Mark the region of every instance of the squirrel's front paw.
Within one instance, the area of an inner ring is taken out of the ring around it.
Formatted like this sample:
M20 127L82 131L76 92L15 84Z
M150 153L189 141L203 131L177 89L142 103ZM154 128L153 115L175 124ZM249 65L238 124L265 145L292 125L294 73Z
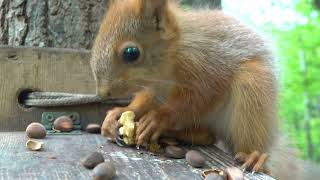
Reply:
M257 151L255 151L250 154L249 155L245 153L241 152L237 153L235 157L235 160L241 163L243 163L241 167L241 168L243 171L248 170L252 170L252 173L259 172L263 172L267 174L271 175L271 173L265 166L268 156L266 153L261 153Z
M115 141L116 134L116 130L118 126L119 125L118 120L122 113L126 111L126 110L127 109L118 107L119 108L115 108L109 111L108 112L106 117L102 125L101 134L108 137L113 141Z
M151 142L149 141L156 142L162 133L164 128L166 125L166 123L163 118L162 118L158 115L156 111L150 111L142 117L139 121L139 123L138 127L136 131L136 138L137 144L138 146Z

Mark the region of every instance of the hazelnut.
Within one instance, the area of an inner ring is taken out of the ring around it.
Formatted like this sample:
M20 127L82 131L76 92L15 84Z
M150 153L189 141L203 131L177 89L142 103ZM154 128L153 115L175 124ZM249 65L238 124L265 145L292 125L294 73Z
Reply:
M88 124L86 128L86 131L89 133L97 134L101 133L101 126L97 124Z
M68 132L72 131L73 127L73 122L70 117L66 116L63 116L59 117L55 120L53 124L53 128L56 130L58 130L62 132Z
M98 152L93 152L95 153L90 154L84 158L81 162L81 164L85 167L89 169L92 169L99 164L103 162L104 162L104 158L102 154Z
M32 122L34 123L29 124L26 129L26 135L30 138L41 139L45 138L46 134L46 130L44 126L41 124L36 122Z
M114 163L113 164L110 160L109 162L105 162L98 165L93 169L93 179L96 180L110 180L114 178L116 174L116 169Z
M205 158L197 151L193 150L191 150L186 153L186 159L189 165L190 165L194 167L199 168L204 166L206 162Z

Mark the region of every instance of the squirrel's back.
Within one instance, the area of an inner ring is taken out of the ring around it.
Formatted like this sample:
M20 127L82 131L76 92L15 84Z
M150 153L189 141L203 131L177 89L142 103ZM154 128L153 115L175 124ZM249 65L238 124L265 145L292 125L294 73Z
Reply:
M265 39L264 39L250 28L242 24L236 19L222 11L218 10L194 10L184 11L180 9L176 9L171 12L175 12L176 17L180 33L180 40L181 50L189 51L192 49L201 53L202 57L204 54L210 62L214 63L214 61L223 61L226 65L231 66L249 59L258 58L263 60L270 65L274 65L274 59ZM172 8L177 8L176 6L172 6Z

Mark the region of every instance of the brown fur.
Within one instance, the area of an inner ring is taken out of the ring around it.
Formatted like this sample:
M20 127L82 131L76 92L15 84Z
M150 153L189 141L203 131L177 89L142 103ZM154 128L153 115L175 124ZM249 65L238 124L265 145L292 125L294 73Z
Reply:
M235 153L241 152L250 153L256 150L271 154L270 162L277 165L270 167L278 179L284 179L286 173L271 168L288 164L289 158L279 162L273 158L278 156L279 139L277 111L277 75L275 69L275 61L264 40L258 35L233 18L226 15L222 12L205 10L185 12L169 0L119 0L112 3L103 21L93 49L91 64L97 83L98 93L102 96L116 97L138 92L130 105L124 108L118 108L109 112L103 125L103 133L109 136L113 135L114 124L121 113L127 110L132 110L137 114L140 124L137 131L139 144L152 140L156 140L160 136L174 136L186 141L202 144L218 139L223 141L230 152ZM137 62L127 65L121 59L122 46L126 43L134 43L141 49L141 55ZM300 177L295 175L291 179Z

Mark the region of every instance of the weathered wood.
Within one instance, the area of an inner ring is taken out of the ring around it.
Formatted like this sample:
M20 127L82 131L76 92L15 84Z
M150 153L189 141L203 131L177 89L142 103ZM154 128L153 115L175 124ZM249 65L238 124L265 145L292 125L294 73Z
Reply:
M61 111L65 112L75 111L80 113L81 119L84 126L90 122L102 122L109 107L104 105L96 104L80 106L55 108L38 108L24 109L19 107L17 100L19 91L26 88L43 91L76 93L85 94L95 94L95 84L89 64L90 55L89 51L58 49L30 48L1 46L0 51L0 131L7 131L24 130L28 124L34 121L40 121L42 112L47 111Z
M200 169L193 168L187 164L185 159L175 160L151 155L145 151L132 148L123 148L111 143L107 142L105 138L99 135L86 134L74 136L75 135L47 136L44 140L44 147L43 151L37 152L28 151L25 147L26 138L24 132L17 132L13 133L0 133L0 179L12 179L53 180L66 179L70 180L85 179L91 179L91 171L81 166L80 159L90 153L95 151L102 152L105 158L114 161L117 169L117 179L125 180L138 179L144 180L157 179L175 180L196 179L202 179L201 172L206 169L214 167L219 168L223 168L227 166L231 166L233 162L231 157L225 154L215 147L193 147L193 149L198 149L204 155L207 160L207 167ZM250 173L246 173L246 179L255 179L260 180L273 178L257 173L255 176Z

